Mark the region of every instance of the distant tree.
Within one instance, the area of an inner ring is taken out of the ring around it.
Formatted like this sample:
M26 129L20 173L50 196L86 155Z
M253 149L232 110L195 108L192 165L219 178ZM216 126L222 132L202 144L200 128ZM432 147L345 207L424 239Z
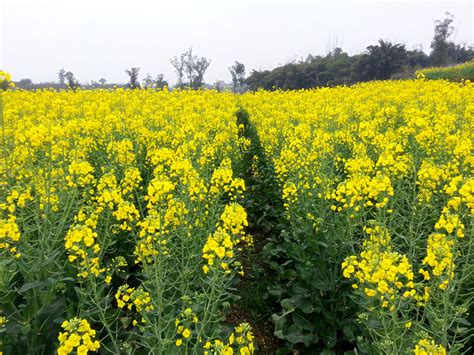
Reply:
M204 57L200 57L202 58L195 58L193 66L195 73L194 80L192 84L193 89L198 89L202 87L204 83L204 75L209 66L211 62L210 60Z
M421 49L415 49L407 51L407 57L405 63L408 67L417 68L422 67L426 67L431 65L431 60L429 56L420 48Z
M368 53L362 55L354 65L353 70L354 76L357 81L380 80L387 80L395 73L401 69L407 57L405 46L401 44L394 44L390 42L382 40L379 40L379 45L372 45L367 47Z
M448 42L448 54L449 60L453 62L454 63L461 63L466 62L474 58L474 49L472 46L468 46L465 44L456 44L452 42Z
M143 84L144 88L148 89L151 88L158 89L162 89L166 86L168 86L168 82L164 80L164 75L162 74L158 74L154 79L151 74L147 73L147 74L143 80Z
M80 85L79 83L72 72L71 71L67 71L65 74L65 78L67 82L67 86L71 89L75 91L76 89L80 87Z
M127 85L129 89L139 89L141 88L138 77L139 77L139 73L140 69L139 67L133 67L130 69L126 69L125 71L126 73L129 77L129 81Z
M454 20L454 16L450 13L446 11L444 20L439 20L435 21L434 37L431 43L431 50L430 56L433 64L439 66L448 64L449 58L449 50L448 52L449 45L448 41L449 37L453 34L454 28L452 24Z
M153 78L148 72L143 80L143 86L145 89L152 88L153 86Z
M350 56L340 48L336 47L333 51L324 56L314 56L310 54L304 60L294 61L270 71L257 71L253 70L250 75L245 81L249 90L255 90L261 88L268 90L281 89L289 90L292 89L304 89L323 86L331 86L347 84L351 84L351 68L353 64L360 57L356 56Z
M248 85L250 90L254 90L263 89L269 90L271 89L271 85L270 84L270 88L267 83L271 72L268 70L262 71L252 70L251 74L249 76L246 80L246 84Z
M432 65L430 57L423 52L422 48L407 51L404 45L381 40L377 44L368 46L365 53L351 56L340 48L336 47L325 56L309 54L304 60L295 60L271 70L258 71L253 69L245 81L249 90L256 90L261 89L270 90L281 89L285 90L296 89L305 89L324 86L349 85L359 81L382 80L393 78L404 78L413 77L415 69ZM474 56L473 48L463 45L448 44L450 57L458 61L466 61Z
M336 85L344 85L350 84L351 68L352 64L356 59L356 57L351 57L341 48L337 47L322 60L327 63L327 76L328 80L327 85L333 86Z
M171 59L170 58L170 62L174 68L178 79L177 84L178 87L182 87L184 84L184 61L183 54L179 57L175 57Z
M65 69L61 68L63 69L60 69L58 73L59 83L61 86L65 86L66 77L66 73Z
M327 57L331 57L336 58L344 54L344 52L342 48L338 47L337 46L334 50L328 53Z
M303 61L303 63L309 63L313 61L314 57L312 54L308 54L308 55L306 59L306 60Z
M191 88L194 88L195 73L194 70L194 63L192 51L192 48L189 48L186 52L181 55L183 62L185 75L187 76L187 86Z
M246 72L244 64L241 63L237 61L235 61L235 62L232 66L228 68L231 74L233 86L233 93L237 92L240 87L241 89L244 84L245 80L245 74Z
M181 86L186 85L190 88L196 90L202 87L204 83L204 75L209 66L211 62L210 60L204 57L200 57L193 55L191 47L184 53L177 57L172 58L170 61L174 68L178 78L178 86L183 87ZM186 76L186 82L184 81Z
M107 81L105 78L101 78L100 80L99 78L99 84L100 82L101 86L105 86L105 85Z
M164 79L164 74L158 74L155 79L154 82L154 84L155 88L159 89L163 89L168 86L169 86L167 81L165 80Z
M33 85L33 84L32 80L28 78L24 78L19 81L16 86L23 89L30 89Z
M214 85L215 90L218 92L222 92L223 90L223 82L219 80L216 80L215 84Z

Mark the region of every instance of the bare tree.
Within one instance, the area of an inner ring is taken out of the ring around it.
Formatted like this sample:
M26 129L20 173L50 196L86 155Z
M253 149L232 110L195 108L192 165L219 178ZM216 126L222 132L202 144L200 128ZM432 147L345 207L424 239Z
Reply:
M219 92L223 92L225 89L225 85L226 85L224 81L220 80L216 80L216 83L215 81L214 86L215 90Z
M143 80L143 84L144 88L149 89L149 88L158 89L162 89L166 86L168 86L168 84L166 80L164 80L164 74L158 74L154 79L151 74L147 73L147 74Z
M245 67L242 63L235 61L234 65L228 68L230 72L232 77L233 89L234 93L236 92L243 87L245 79Z
M143 80L143 86L145 89L152 88L153 86L153 82L154 82L152 77L148 72Z
M66 77L66 73L65 68L64 70L63 68L59 70L58 75L59 80L59 84L64 87L65 85Z
M182 54L179 58L175 56L174 58L170 59L170 62L174 68L178 79L177 85L178 87L182 87L184 83L183 84L184 74L184 59Z
M210 60L204 57L199 58L195 57L193 57L193 61L194 79L192 83L191 87L196 90L202 87L204 83L204 75L209 66L211 62Z
M204 57L200 57L193 55L191 47L189 50L177 57L172 58L170 61L174 68L178 78L178 86L182 86L185 84L192 89L196 90L202 87L204 83L204 75L209 66L211 62L210 60ZM186 83L183 81L186 76Z
M194 64L192 52L192 48L189 48L188 51L181 55L181 57L183 61L185 70L187 77L188 85L190 88L194 88Z
M139 89L141 88L138 77L139 77L139 73L140 69L139 67L133 67L130 69L126 69L125 71L126 73L129 77L128 87L131 89Z

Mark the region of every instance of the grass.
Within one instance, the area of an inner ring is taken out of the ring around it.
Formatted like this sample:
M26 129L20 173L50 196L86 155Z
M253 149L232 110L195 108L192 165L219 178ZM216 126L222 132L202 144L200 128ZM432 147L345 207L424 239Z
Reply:
M441 67L435 67L423 69L416 72L417 77L422 76L426 79L433 80L438 80L442 79L452 81L474 80L474 60L458 65L453 66Z

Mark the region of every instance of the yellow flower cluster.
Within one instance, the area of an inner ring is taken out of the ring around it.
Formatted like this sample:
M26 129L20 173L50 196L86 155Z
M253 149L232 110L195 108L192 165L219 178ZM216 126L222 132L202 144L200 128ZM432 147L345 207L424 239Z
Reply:
M7 82L11 81L11 75L9 73L4 71L0 71L0 82L2 82L7 81Z
M0 203L0 210L6 210L10 213L14 213L18 208L24 208L27 201L32 199L31 191L28 189L25 191L21 191L14 188L8 195L6 199L6 203Z
M97 195L95 199L98 203L101 209L101 211L105 208L113 209L114 204L118 204L121 198L120 193L118 186L116 177L113 170L104 174L100 179L97 185Z
M435 225L436 230L444 230L446 233L451 234L456 231L456 235L461 238L464 237L464 230L465 226L460 220L459 215L450 213L449 209L444 209L438 221Z
M106 270L100 267L99 256L101 249L98 243L96 242L97 234L94 230L96 223L95 219L89 219L84 222L87 224L78 224L71 227L65 237L65 247L69 254L68 259L71 262L79 261L79 270L78 277L86 278L90 275L98 276Z
M207 265L203 265L203 270L206 275L215 264L227 273L230 273L229 266L235 255L235 246L242 242L249 246L253 244L253 240L251 236L245 234L244 228L248 225L247 218L247 214L242 206L236 203L233 203L226 206L221 216L220 221L214 234L209 236L202 250L203 254L203 258L207 261ZM216 258L218 262L216 264Z
M135 247L134 254L136 263L142 262L153 263L156 256L160 253L163 255L168 255L167 241L166 236L168 234L168 230L164 228L164 223L160 214L156 213L151 213L138 224L141 228L139 235L139 239Z
M394 307L393 303L398 301L398 296L405 298L414 298L416 294L415 286L413 281L414 275L411 264L406 256L394 251L388 231L384 228L378 225L363 228L369 238L364 240L362 250L359 256L350 256L342 263L343 273L344 277L348 278L355 277L359 283L353 286L355 289L361 287L366 295L370 297L376 297L380 299L382 307Z
M234 333L231 334L229 338L229 344L233 345L235 338L235 343L239 350L239 355L249 355L254 353L254 344L253 346L254 337L249 324L247 323L242 323L235 328Z
M141 319L141 323L147 323L143 316L142 312L150 312L154 309L149 292L145 291L142 286L135 288L129 287L126 283L118 288L115 294L115 298L117 303L118 308L122 309L124 308L131 312L135 312L142 315ZM135 326L140 322L136 319L133 319L132 322L133 326Z
M175 185L170 181L166 178L154 178L148 186L147 191L147 195L145 198L148 202L147 208L150 209L163 203L169 200L173 197L172 193L175 189Z
M248 225L247 218L247 214L244 208L240 204L236 203L231 204L226 206L220 218L221 222L220 226L218 226L218 229L228 232L234 236L238 237L239 241L246 235L244 230Z
M204 346L204 355L214 354L233 355L233 354L248 355L254 354L255 349L254 346L254 337L249 324L247 323L242 323L237 326L231 334L226 342L220 341L222 340L207 341Z
M225 192L228 196L231 201L235 201L237 197L241 197L245 189L245 183L243 179L239 178L234 178L230 159L226 159L221 162L220 168L219 166L213 173L211 179L210 194L217 194L221 192Z
M150 182L147 188L147 195L144 197L147 202L148 216L136 224L141 228L138 236L139 238L134 251L135 261L137 263L144 261L148 263L152 263L158 254L164 255L168 255L167 238L172 229L182 224L187 224L186 217L188 211L184 203L175 198L173 194L176 190L176 186L157 165L155 172L155 176ZM171 157L167 157L165 161L169 161ZM159 161L155 160L155 164L159 164Z
M6 219L0 219L0 250L4 249L9 251L17 257L20 257L21 255L18 251L17 247L15 245L20 239L20 233L18 225L16 222L16 217L10 213Z
M86 355L89 351L96 352L100 347L99 341L95 340L96 331L90 327L90 325L86 319L81 319L76 317L70 320L67 320L62 323L62 328L64 331L59 333L58 340L60 341L60 345L58 349L58 354L61 355L69 354L74 352L80 355Z
M119 185L113 170L102 175L95 186L95 180L92 167L86 162L70 164L68 186L83 187L91 183L94 188L89 197L83 196L85 202L88 203L87 210L81 209L75 217L76 224L72 225L65 237L65 248L69 254L68 259L72 263L78 261L79 267L78 277L86 278L90 275L98 276L107 269L100 266L100 253L102 249L97 240L98 235L96 229L102 214L109 210L117 222L117 226L113 225L111 231L115 233L119 230L125 230L130 231L139 217L139 213L133 202L126 200L127 195L137 187L140 180L139 173L136 168L125 169L124 177ZM110 275L105 280L110 282Z
M124 175L128 179L123 182L121 187L118 183L114 171L104 174L100 179L97 186L97 196L94 197L94 201L97 207L96 208L97 213L101 213L108 209L116 219L119 224L119 229L131 231L133 225L139 217L139 213L133 202L127 200L125 195L123 189L128 192L132 191L135 186L135 183L130 182L130 177L136 176L133 170L129 171L129 175Z
M470 215L474 215L474 178L471 178L458 190L459 194L460 200L465 203L466 206L469 210Z
M282 197L284 201L284 207L287 211L289 209L291 205L295 203L298 199L298 192L297 188L295 184L291 182L287 183L285 183L282 193Z
M5 325L7 322L8 321L6 317L2 315L1 317L0 315L0 329L5 327Z
M414 354L417 355L446 355L447 353L445 348L441 345L436 344L433 340L424 339L420 339L413 350Z
M173 152L167 148L159 148L157 149L151 149L148 153L148 159L154 167L153 173L154 178L150 184L151 190L149 188L147 198L150 202L146 208L150 208L162 200L171 197L168 193L173 191L176 187L181 186L187 191L192 200L203 200L207 190L198 172L184 150L182 151Z
M0 70L0 90L1 90L6 87L4 86L5 83L7 88L8 87L15 87L14 83L11 80L11 76L8 72Z
M21 236L20 230L15 213L18 208L24 208L27 201L32 199L32 197L29 189L22 191L18 189L12 189L7 195L5 201L0 203L0 250L6 250L8 251L17 258L21 257L21 254L18 250L17 244L20 240Z
M74 161L70 163L68 170L69 174L66 177L67 182L69 187L79 187L83 188L95 184L95 179L93 174L94 170L92 166L86 161Z
M169 175L171 180L175 180L180 182L180 184L184 185L187 190L188 194L193 201L196 200L202 201L204 200L207 189L204 185L204 183L198 172L194 167L192 163L189 159L181 159L173 162L169 168Z
M113 141L109 143L106 150L110 161L119 164L123 166L127 166L132 165L135 161L135 157L133 143L129 140L125 139L120 141Z
M175 345L179 347L183 344L183 341L187 341L192 335L191 327L199 322L198 318L191 308L187 307L184 311L180 312L179 317L175 319L176 331L178 335L178 339L175 341Z
M439 185L449 177L443 169L438 167L430 161L424 160L422 163L417 175L417 184L420 188L418 198L420 204L425 203L429 203L433 194L442 191Z
M441 289L445 289L453 278L455 265L454 266L453 254L454 240L450 240L445 234L435 233L428 237L426 257L423 260L423 265L427 265L431 267L431 272L440 280L441 275L443 277L439 286ZM430 278L429 274L423 270L420 271L428 281Z
M229 263L234 257L234 243L232 240L231 235L224 231L218 230L213 234L209 236L203 248L203 258L207 261L207 265L202 266L204 273L207 274L214 265L216 265L215 259L221 262L218 266L224 270L229 273Z
M140 183L142 182L142 178L141 177L140 172L137 167L127 167L124 172L124 176L120 183L120 185L121 191L123 196L126 196L135 190L137 190L141 188Z
M436 277L440 289L445 290L454 277L456 249L456 241L455 236L461 238L465 236L465 226L461 220L461 211L464 205L467 209L467 213L472 215L473 209L474 193L474 179L471 178L463 183L463 177L459 175L451 179L446 185L443 190L450 197L439 218L434 228L444 233L433 233L428 237L427 244L426 256L423 260L423 265L428 265L431 269L432 274ZM431 279L429 272L420 268L420 272L424 277L426 281Z
M353 208L356 212L360 210L361 207L370 207L374 206L378 208L382 208L386 206L390 197L394 195L394 191L389 177L380 175L378 175L372 178L366 175L355 175L342 182L333 193L327 193L327 198L332 198L341 204L341 206L334 205L330 207L334 210L340 211L345 208Z
M435 225L435 229L444 231L450 235L454 233L457 237L462 238L465 236L464 232L465 226L462 222L460 216L462 207L466 205L468 212L472 217L474 209L474 179L470 178L458 189L458 185L462 183L462 176L457 176L451 180L449 184L445 188L446 193L451 197L443 209L439 219Z

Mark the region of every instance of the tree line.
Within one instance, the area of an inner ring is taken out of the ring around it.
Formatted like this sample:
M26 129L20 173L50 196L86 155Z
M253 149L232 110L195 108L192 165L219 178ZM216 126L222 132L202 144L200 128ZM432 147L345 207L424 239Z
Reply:
M461 44L456 44L450 39L454 31L453 22L454 18L452 14L446 13L445 19L435 21L434 36L431 43L431 51L428 55L420 49L407 50L405 45L380 39L377 44L368 46L366 52L351 56L340 48L336 48L325 56L314 56L310 55L304 60L283 65L272 70L258 71L254 69L246 80L249 90L264 89L268 90L281 89L303 89L324 86L349 85L358 82L393 79L412 78L417 69L433 66L443 66L465 62L474 58L474 47Z
M428 55L421 49L407 50L405 45L380 39L377 44L368 46L365 52L351 56L338 47L323 56L308 55L306 59L292 62L269 70L252 70L247 79L245 65L237 61L228 68L231 78L231 85L222 80L210 85L205 83L204 76L211 63L210 59L195 55L191 48L180 55L169 59L177 77L175 88L186 88L196 90L203 88L213 88L219 91L228 89L238 93L248 90L302 89L325 86L346 85L364 81L408 78L413 77L416 70L430 66L443 66L465 62L474 58L474 47L463 44L456 44L451 40L454 30L454 16L447 12L444 19L435 21L434 34L431 44L431 51ZM147 73L141 82L139 78L140 67L133 67L125 70L129 81L125 84L108 83L104 78L81 85L72 72L61 69L58 73L59 83L34 84L30 79L23 79L16 83L19 88L32 89L44 87L76 89L80 87L87 88L107 88L120 87L132 89L162 89L169 86L163 74L153 75Z

